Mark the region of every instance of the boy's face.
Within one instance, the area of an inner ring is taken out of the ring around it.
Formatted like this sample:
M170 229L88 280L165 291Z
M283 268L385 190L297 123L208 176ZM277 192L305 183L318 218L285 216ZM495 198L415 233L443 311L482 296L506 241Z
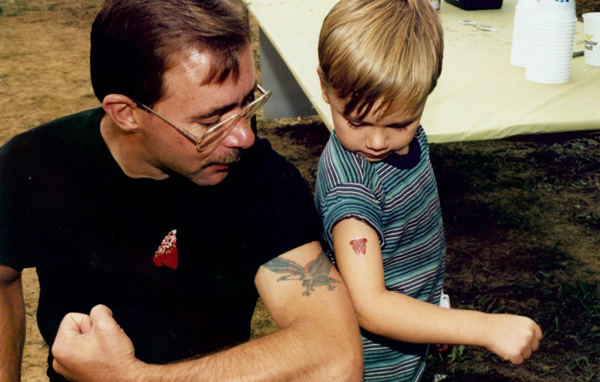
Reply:
M376 112L372 111L363 119L359 119L355 112L345 116L344 109L347 101L338 97L334 92L327 88L323 88L323 96L325 100L331 107L334 126L338 139L345 149L360 155L371 162L379 162L394 153L402 155L408 153L410 144L416 133L423 111L423 106L415 113L408 113L404 111L396 111L383 118ZM377 110L377 104L373 109Z

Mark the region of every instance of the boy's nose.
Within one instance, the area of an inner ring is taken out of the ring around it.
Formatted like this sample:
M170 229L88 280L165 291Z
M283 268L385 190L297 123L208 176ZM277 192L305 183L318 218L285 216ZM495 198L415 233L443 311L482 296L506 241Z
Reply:
M366 141L366 144L369 149L376 151L382 151L387 149L389 144L389 142L386 135L381 133L375 133L370 135Z

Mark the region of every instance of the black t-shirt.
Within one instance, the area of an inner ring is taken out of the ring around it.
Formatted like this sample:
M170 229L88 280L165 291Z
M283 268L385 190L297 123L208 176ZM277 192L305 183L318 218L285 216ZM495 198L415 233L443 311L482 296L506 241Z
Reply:
M223 182L215 186L202 187L175 175L161 181L129 178L121 170L110 154L100 134L99 123L104 114L101 109L94 109L48 123L15 137L0 149L0 263L18 269L36 266L40 281L39 326L44 339L51 345L61 319L70 311L87 312L97 303L105 304L113 310L115 318L133 341L137 357L146 362L164 363L213 352L249 339L251 318L257 297L253 279L261 264L293 248L320 238L321 224L313 204L312 196L300 174L291 164L272 150L267 140L259 139ZM177 267L157 266L153 259L164 238L176 229Z

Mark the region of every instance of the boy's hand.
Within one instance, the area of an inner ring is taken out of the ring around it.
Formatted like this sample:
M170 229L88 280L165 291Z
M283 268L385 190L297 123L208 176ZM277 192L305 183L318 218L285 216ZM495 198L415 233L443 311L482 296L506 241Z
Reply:
M516 365L520 364L531 356L532 352L538 350L540 341L543 336L541 329L534 321L526 317L507 314L491 314L488 316L490 324L487 349L492 352Z

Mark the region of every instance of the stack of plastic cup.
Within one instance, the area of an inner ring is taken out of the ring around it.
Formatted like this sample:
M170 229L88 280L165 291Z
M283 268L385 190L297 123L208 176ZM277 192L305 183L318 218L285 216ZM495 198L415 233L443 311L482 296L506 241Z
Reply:
M571 65L576 22L575 4L574 0L538 0L535 7L528 47L525 78L534 82L554 84L568 82L570 78Z
M514 20L512 42L510 63L515 66L522 67L526 67L526 62L528 50L528 40L531 33L531 26L533 22L534 12L536 4L536 0L519 0L516 6Z

